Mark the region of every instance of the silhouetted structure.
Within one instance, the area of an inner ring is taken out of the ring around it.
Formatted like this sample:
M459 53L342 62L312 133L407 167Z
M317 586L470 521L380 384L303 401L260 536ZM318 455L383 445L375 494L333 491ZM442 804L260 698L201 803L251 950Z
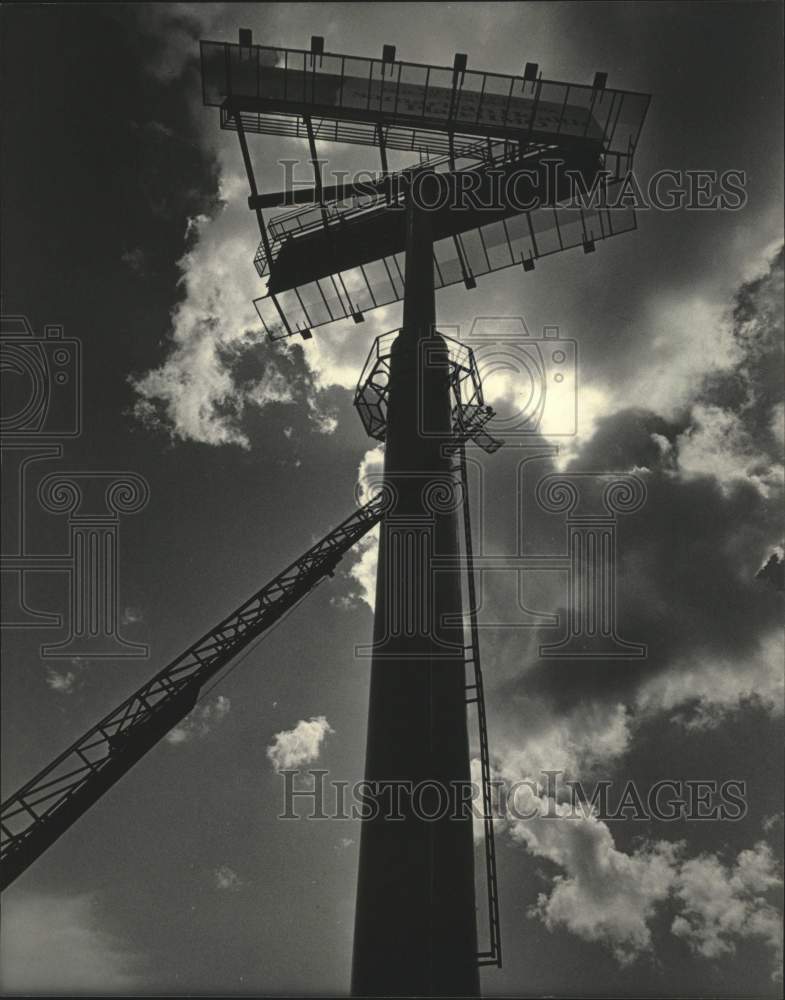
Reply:
M193 707L205 682L294 605L369 528L381 521L365 778L377 785L381 813L363 820L351 988L358 995L478 995L478 964L501 964L498 893L490 800L490 766L477 626L465 450L469 439L490 453L500 447L485 427L491 417L471 352L437 332L434 290L460 281L471 289L479 276L516 265L529 273L541 257L579 246L590 254L598 241L636 227L634 213L565 204L576 180L588 191L605 170L617 184L631 165L650 97L607 88L605 74L597 73L591 87L545 80L533 62L518 76L471 71L461 53L448 68L396 61L395 48L385 44L381 60L325 53L323 39L314 35L309 51L255 46L250 31L240 30L239 43L201 42L203 103L219 108L221 126L237 132L261 239L254 265L268 285L256 308L270 337L310 336L313 328L346 317L362 323L366 310L403 299L403 325L397 335L376 340L354 401L370 435L386 443L383 491L109 715L3 805L3 879L7 885ZM259 194L246 133L303 137L308 143L315 181L310 191ZM441 796L471 780L466 704L477 705L490 944L478 952L472 814ZM383 174L365 183L323 184L316 144L319 139L377 147ZM388 172L387 149L417 151L421 162L395 175ZM266 226L265 208L301 205ZM391 807L388 792L403 784L404 795ZM460 202L470 188L474 203Z

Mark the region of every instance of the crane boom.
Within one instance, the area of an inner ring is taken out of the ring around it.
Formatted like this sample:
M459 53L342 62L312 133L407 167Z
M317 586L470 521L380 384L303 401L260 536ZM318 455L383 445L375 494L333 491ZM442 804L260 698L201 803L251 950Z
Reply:
M5 889L169 731L194 708L203 685L217 674L234 656L282 618L323 576L332 575L340 558L381 519L385 511L384 497L376 497L359 509L143 685L1 805L0 889Z

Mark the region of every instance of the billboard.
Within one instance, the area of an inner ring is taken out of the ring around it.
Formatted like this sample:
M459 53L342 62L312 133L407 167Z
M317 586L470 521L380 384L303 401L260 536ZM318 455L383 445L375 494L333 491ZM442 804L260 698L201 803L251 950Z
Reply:
M636 229L636 217L633 209L589 209L543 207L478 226L472 230L434 241L434 285L439 289L479 278L509 267L523 267L523 271L531 270L534 261L572 249L582 248L586 253L598 242ZM276 341L298 333L309 335L311 330L338 320L361 317L366 312L402 300L404 293L405 254L400 251L370 262L341 269L323 277L306 277L295 287L276 293L270 292L253 302L268 338Z
M463 135L505 138L563 146L598 145L629 155L637 141L650 96L631 92L500 74L327 54L315 55L306 51L203 41L201 47L204 104L232 112L271 116L304 116L351 122L372 122L385 128L422 128ZM260 122L260 131L270 131L270 121Z

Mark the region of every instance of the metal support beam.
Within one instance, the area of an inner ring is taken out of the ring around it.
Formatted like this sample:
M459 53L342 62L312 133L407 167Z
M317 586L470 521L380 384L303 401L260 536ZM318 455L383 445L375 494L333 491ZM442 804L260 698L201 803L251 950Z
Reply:
M254 173L241 116L238 112L234 116L242 155L251 192L251 198L249 198L249 206L255 210L262 241L270 262L271 262L270 247L265 223L259 202L259 196ZM254 204L250 204L253 198Z
M377 141L379 147L382 169L386 176L389 172L387 157L387 150L383 127L379 124L376 128Z
M258 201L259 195L241 116L237 111L234 116L236 123L239 142L251 193L249 200L249 206L252 199ZM268 264L268 270L272 268L273 260L267 229L260 205L254 205L258 225L264 250ZM275 294L270 294L282 324L289 337L293 332Z
M282 618L322 579L333 574L337 563L349 548L381 519L385 508L382 499L375 499L359 509L134 693L1 805L2 843L0 854L0 888L5 889L45 851L170 730L192 710L205 683L216 675L238 654Z
M320 167L311 117L307 115L304 117L314 178L314 184L315 200L322 208L322 220L325 227L329 224L329 217L324 206L323 186Z

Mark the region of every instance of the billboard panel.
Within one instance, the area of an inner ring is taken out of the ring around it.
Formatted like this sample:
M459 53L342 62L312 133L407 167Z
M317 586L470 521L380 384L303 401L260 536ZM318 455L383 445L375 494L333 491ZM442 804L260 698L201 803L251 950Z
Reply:
M636 215L633 209L590 209L542 207L468 232L437 240L434 244L434 285L438 289L461 283L468 277L476 278L513 266L531 265L535 260L579 247L587 251L596 243L636 229ZM268 294L254 303L266 332L271 339L277 340L339 320L346 319L401 300L404 293L404 252L399 252L371 263L349 268L273 295Z
M650 96L610 89L499 74L352 57L332 54L314 55L305 51L202 41L203 102L230 112L222 122L231 128L231 113L259 114L259 131L275 130L271 116L309 116L351 122L372 122L386 128L407 127L566 145L592 143L627 156L634 150Z

